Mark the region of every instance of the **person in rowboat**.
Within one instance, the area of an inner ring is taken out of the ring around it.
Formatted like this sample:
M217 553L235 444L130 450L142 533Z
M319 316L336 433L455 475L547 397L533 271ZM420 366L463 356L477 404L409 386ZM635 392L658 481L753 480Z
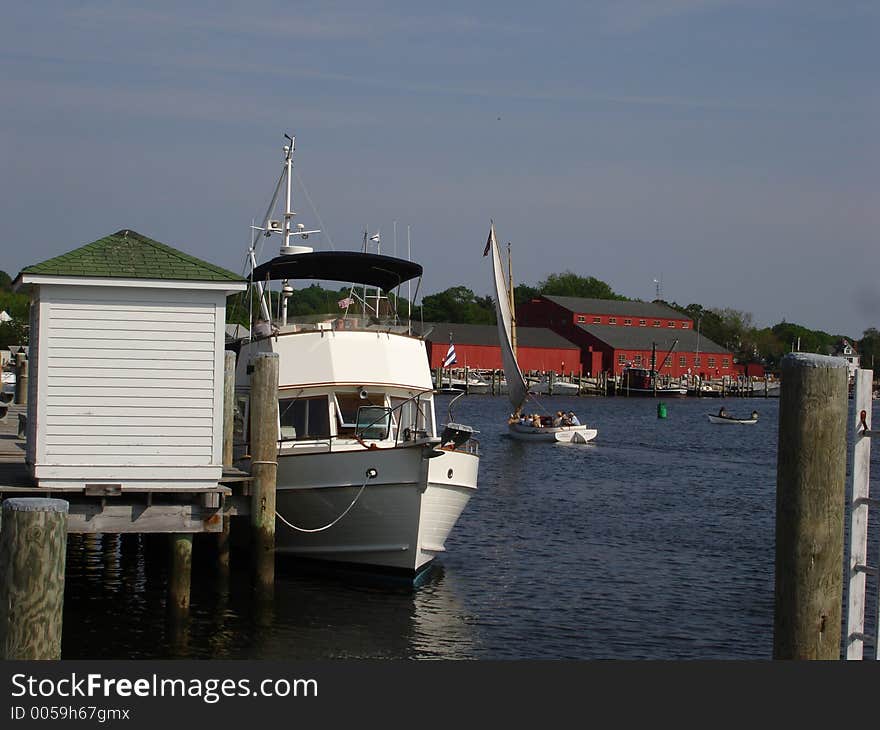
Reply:
M757 410L753 410L751 416L752 419L757 420L758 418L758 414Z
M725 407L722 406L719 411L718 416L722 418L727 418L728 414Z

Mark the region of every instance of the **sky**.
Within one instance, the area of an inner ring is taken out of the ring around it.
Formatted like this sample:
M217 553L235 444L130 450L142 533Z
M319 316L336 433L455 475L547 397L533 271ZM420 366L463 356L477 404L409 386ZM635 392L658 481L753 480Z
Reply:
M324 0L317 2L30 1L6 6L0 32L0 268L10 274L126 227L241 274L254 220L262 219L281 170L283 134L296 135L296 220L327 234L310 240L317 249L358 250L364 229L381 233L382 253L406 255L408 230L412 257L424 266L421 296L463 284L482 296L490 292L490 264L481 254L493 219L500 244L511 243L514 279L528 285L565 270L600 279L626 297L673 302L741 310L760 328L784 321L856 338L868 327L880 327L880 170L878 68L880 4L872 0L582 0L578 2L367 2Z

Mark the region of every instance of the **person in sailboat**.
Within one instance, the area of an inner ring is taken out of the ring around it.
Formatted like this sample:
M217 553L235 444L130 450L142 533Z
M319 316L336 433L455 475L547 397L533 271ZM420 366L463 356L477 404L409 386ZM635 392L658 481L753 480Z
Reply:
M560 427L563 425L564 413L561 411L557 411L556 415L552 422L552 427Z
M576 426L582 425L581 424L575 413L571 410L567 415L567 425Z

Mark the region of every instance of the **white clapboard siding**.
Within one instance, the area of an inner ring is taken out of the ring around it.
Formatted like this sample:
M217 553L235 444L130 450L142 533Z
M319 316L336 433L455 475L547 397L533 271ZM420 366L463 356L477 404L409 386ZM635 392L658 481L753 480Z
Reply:
M216 299L198 300L198 293L182 293L180 301L170 301L170 292L121 291L135 300L115 301L104 291L97 289L90 292L77 291L77 298L60 297L47 303L41 335L47 368L42 384L41 465L48 467L124 466L187 465L198 467L216 464L218 431L217 424L217 368L218 319Z

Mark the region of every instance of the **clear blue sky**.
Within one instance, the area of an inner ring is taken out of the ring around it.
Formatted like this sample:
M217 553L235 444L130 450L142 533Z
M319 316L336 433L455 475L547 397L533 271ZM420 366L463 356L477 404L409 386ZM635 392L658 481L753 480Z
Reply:
M425 266L423 295L463 283L479 294L489 293L488 261L480 256L492 217L501 241L513 243L515 279L529 284L566 269L605 280L621 295L651 300L659 278L663 299L750 311L759 327L785 320L857 338L866 327L880 327L880 200L878 196L878 65L880 5L874 1L762 0L621 0L570 2L144 2L34 2L7 4L0 27L0 214L1 268L10 273L126 227L240 272L252 219L261 217L278 176L284 131L297 134L297 170L336 249L358 249L364 226L382 231L383 253L393 253L393 221L398 225L398 253L405 252L406 226L412 228L413 257ZM318 221L298 188L300 220L310 226Z

